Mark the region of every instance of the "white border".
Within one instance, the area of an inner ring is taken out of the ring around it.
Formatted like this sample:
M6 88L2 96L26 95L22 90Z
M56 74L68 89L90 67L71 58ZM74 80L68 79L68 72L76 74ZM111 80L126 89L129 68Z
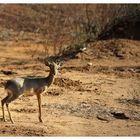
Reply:
M139 140L140 137L0 137L1 139L12 140L78 140L76 139L81 140Z
M126 3L124 4L130 3L134 4L135 3L140 4L140 1L138 0L0 0L0 4L4 4L11 3L9 4L13 3L12 4L16 3L21 4L25 3L28 4L52 4L56 3L63 4L70 4L68 3L80 4L84 3L85 4L89 3L92 4L103 4L108 3L117 4L121 4ZM86 139L95 140L103 140L101 139L108 140L119 140L117 139L122 140L139 140L140 137L47 137L47 139L52 140L61 140L66 139L70 140L72 139L77 140L75 139L84 140L88 140ZM15 139L20 140L18 139L23 140L35 140L37 139L42 140L46 140L46 137L0 137L1 139L12 140L17 140Z
M130 3L134 4L135 3L140 4L140 0L0 0L0 3L28 3L30 4L35 3L39 3L37 4L42 3L47 3L45 4L49 3L47 4L52 3L52 4L55 3L61 3L59 4L68 3L76 3L74 4L78 3L76 4L84 3L84 4L88 3L99 4L97 3L101 4L108 3L117 4L121 3L119 4L126 3L124 4Z

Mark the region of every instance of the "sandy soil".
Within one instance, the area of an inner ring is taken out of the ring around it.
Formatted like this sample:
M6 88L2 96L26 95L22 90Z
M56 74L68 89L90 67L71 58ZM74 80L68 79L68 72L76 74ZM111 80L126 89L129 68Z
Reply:
M15 124L10 123L7 111L6 112L7 122L2 122L2 110L0 113L0 136L140 136L140 64L140 56L134 54L139 53L139 48L140 42L130 41L124 41L123 43L130 47L124 52L132 51L132 55L126 52L123 59L116 57L98 53L98 56L105 56L100 58L94 57L95 52L90 55L88 51L92 52L90 47L87 51L88 55L84 54L80 54L77 59L70 60L63 65L52 86L48 90L48 92L42 95L42 112L43 123L38 123L38 109L36 96L27 96L29 97L22 96L10 104L10 108ZM27 51L26 44L20 43L6 42L8 43L0 42L0 99L6 96L3 87L4 81L16 76L38 75L43 76L48 75L48 69L42 64L32 59ZM98 43L96 52L102 52L99 47L102 43ZM92 63L93 65L88 65L88 62ZM9 74L5 73L10 70Z

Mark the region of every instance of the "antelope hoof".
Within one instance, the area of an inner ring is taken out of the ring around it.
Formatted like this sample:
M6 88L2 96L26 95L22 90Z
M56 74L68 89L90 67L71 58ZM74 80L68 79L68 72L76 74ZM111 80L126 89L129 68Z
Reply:
M1 119L3 120L1 121L6 122L6 119L4 118Z
M14 121L11 121L12 124L14 124Z
M39 117L39 122L43 123L42 119L40 118Z
M10 120L13 125L14 123L14 121L12 120Z

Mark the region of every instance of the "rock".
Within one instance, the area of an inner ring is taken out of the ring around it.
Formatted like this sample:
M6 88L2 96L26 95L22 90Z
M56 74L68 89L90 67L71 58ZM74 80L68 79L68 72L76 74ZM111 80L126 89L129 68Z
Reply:
M84 48L80 48L80 52L81 50L82 52L86 50L86 47L82 47Z
M14 74L16 73L10 70L1 70L2 73L6 75L9 75Z
M128 115L127 117L125 113L121 112L111 112L111 114L112 114L114 118L119 119L129 119Z
M98 116L97 114L97 119L101 120L102 121L111 121L111 117L108 115L103 114L99 114Z
M87 63L88 66L92 66L94 64L90 62Z

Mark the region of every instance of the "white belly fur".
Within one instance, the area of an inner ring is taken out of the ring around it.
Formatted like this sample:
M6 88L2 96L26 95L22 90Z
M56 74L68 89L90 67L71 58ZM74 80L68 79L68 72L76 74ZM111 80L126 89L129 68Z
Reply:
M27 96L32 96L37 94L35 93L33 88L32 88L29 90L24 91L24 94L22 95ZM48 88L49 87L45 86L45 90L40 94L46 93Z
M26 96L32 96L36 94L33 89L32 87L30 90L25 90L23 95Z

